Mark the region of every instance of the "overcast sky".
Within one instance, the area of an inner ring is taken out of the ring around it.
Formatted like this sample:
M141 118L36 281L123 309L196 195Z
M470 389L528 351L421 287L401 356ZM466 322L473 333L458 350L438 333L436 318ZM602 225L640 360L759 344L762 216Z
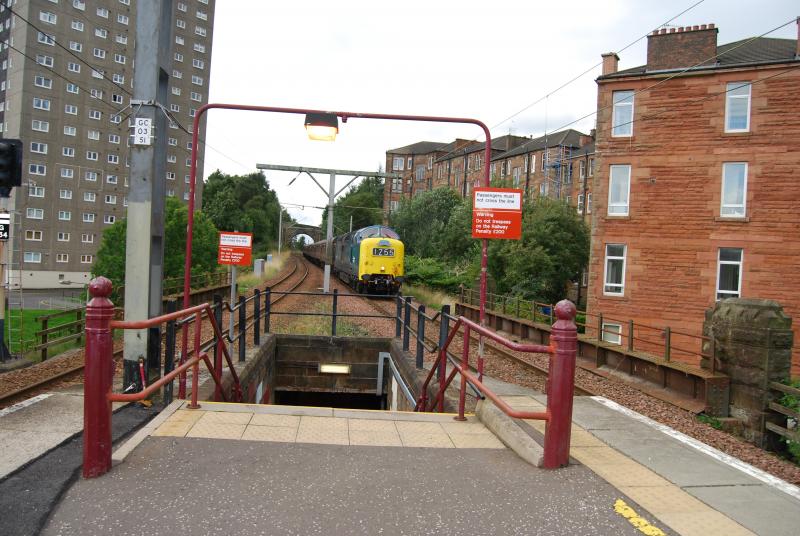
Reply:
M218 0L216 5L209 102L215 102L359 112L474 117L489 125L493 134L539 135L558 129L595 110L598 67L560 91L552 91L600 61L600 53L620 50L699 1L620 0L552 2L498 0L310 1ZM352 119L342 126L335 143L309 141L302 126L303 116L216 110L209 111L205 175L217 169L234 174L250 173L260 163L373 171L385 162L385 150L424 140L448 142L456 137L484 139L478 127ZM718 44L760 35L800 15L797 0L705 0L670 23L679 26L715 23L719 29ZM305 175L287 187L295 173L266 172L282 203L324 205L328 200ZM620 69L645 64L646 38L620 53ZM289 213L302 222L319 223L321 211L289 207ZM793 23L768 36L797 39L797 26ZM594 116L568 126L587 132L594 126ZM337 184L342 187L348 179L340 177ZM542 102L528 106L548 94Z

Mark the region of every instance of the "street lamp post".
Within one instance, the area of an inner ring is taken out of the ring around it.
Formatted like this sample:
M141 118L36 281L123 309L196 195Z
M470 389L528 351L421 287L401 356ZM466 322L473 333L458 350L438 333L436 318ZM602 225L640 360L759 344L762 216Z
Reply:
M208 110L219 109L306 115L305 125L311 139L334 139L338 128L338 117L344 123L351 119L374 119L465 124L475 125L482 129L485 136L483 186L490 187L489 167L491 160L491 134L487 126L477 119L448 117L330 111L296 108L217 103L208 103L198 109L193 121L190 175L190 195L188 207L188 214L184 282L184 308L189 308L189 296L192 249L192 240L196 183L198 139L200 121ZM482 239L480 298L480 323L485 326L485 311L486 281L488 258L488 240ZM188 342L188 326L184 324L182 332L182 359L185 359ZM325 137L315 135L314 131L319 129L325 132ZM184 392L179 394L180 398L186 397Z

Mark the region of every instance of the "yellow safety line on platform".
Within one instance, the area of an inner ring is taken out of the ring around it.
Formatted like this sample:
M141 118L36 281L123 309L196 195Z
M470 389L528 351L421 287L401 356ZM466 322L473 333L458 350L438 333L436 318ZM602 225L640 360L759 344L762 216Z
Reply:
M620 515L627 519L629 523L642 533L648 536L665 536L665 533L660 529L652 525L645 519L641 517L629 506L622 499L617 499L614 505L614 510Z
M753 532L690 494L679 486L660 476L652 470L613 448L587 430L573 423L570 455L618 490L662 525L683 536L754 536ZM500 397L516 409L544 408L540 402L527 396ZM544 434L545 422L528 420L529 425Z

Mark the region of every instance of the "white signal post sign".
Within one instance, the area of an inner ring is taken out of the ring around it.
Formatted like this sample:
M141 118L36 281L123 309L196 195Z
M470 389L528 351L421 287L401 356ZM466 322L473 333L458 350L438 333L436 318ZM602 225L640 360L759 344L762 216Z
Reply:
M10 213L0 213L0 241L6 241L9 239L10 223Z
M133 145L142 145L147 146L151 145L152 122L150 118L136 117L134 127L134 138Z

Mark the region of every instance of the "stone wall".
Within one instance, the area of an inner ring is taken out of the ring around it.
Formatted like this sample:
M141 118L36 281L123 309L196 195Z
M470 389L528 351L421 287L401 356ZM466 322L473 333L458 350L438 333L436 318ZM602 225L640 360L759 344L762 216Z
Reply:
M778 416L765 411L771 399L769 382L787 379L790 373L793 337L791 318L785 314L782 307L776 301L756 299L729 299L718 302L706 312L703 334L712 339L713 351L717 370L730 376L730 416L742 422L744 438L763 448L770 447L771 436L765 433L765 423L774 418L777 422ZM703 363L707 368L711 363Z

